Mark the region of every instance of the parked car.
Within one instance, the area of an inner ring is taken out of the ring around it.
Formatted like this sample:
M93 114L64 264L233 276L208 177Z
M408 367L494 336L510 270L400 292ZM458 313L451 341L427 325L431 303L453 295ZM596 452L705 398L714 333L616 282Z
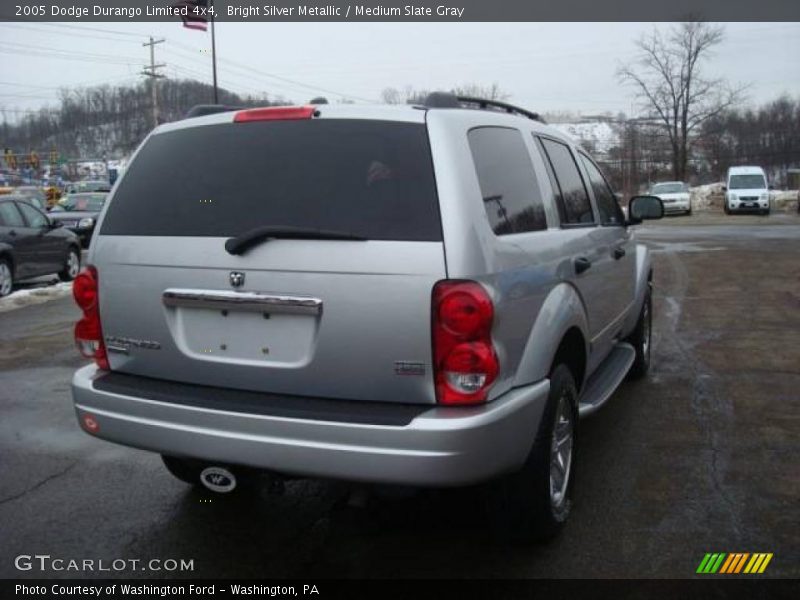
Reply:
M52 219L77 234L83 246L88 247L94 230L97 219L103 207L108 193L87 193L68 194L61 202L53 207L49 214Z
M80 243L75 234L61 227L59 223L51 221L45 213L31 205L28 198L18 195L0 195L0 296L5 296L11 293L15 282L56 272L62 281L72 281L80 270Z
M108 199L89 253L89 265L74 282L75 299L85 314L75 328L77 345L94 362L76 371L71 386L79 422L85 432L113 442L158 452L176 478L220 492L229 492L256 469L275 478L298 476L435 487L485 483L492 517L502 532L527 539L555 535L570 514L578 418L600 409L626 376L643 377L650 365L653 270L646 246L636 243L630 225L664 215L661 200L648 196L632 198L627 221L606 178L588 153L528 111L502 103L466 99L439 93L416 107L313 106L257 108L199 116L157 127L145 140ZM216 150L215 161L186 161L187 154Z
M68 183L65 187L65 194L81 193L86 192L110 192L111 188L111 184L107 181L101 180L88 180L82 181Z
M765 215L770 213L770 190L764 170L760 167L754 166L729 167L726 179L726 184L723 188L725 195L724 210L727 215L735 212L758 212Z
M36 208L42 211L46 211L48 206L47 199L47 195L41 187L37 186L20 186L14 189L13 193L24 197L28 203L32 204Z
M692 208L689 187L685 182L664 182L654 184L649 191L650 194L661 199L664 206L665 213L683 213L691 216Z

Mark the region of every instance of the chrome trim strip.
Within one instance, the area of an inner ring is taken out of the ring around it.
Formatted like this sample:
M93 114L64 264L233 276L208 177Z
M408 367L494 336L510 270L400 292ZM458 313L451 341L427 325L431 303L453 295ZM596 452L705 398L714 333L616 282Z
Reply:
M312 315L316 316L322 314L322 299L304 296L294 296L253 292L214 291L187 289L168 289L163 292L162 299L164 305L170 307L183 307L213 309L226 309L257 312Z

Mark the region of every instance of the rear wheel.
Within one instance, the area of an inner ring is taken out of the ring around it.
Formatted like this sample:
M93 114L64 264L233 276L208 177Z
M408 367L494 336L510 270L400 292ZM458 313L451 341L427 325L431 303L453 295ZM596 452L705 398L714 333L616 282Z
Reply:
M0 298L10 294L13 288L13 273L10 261L5 258L0 258Z
M538 434L526 462L519 471L504 477L489 489L489 501L490 517L499 535L506 540L520 543L549 540L556 536L564 526L571 511L577 420L578 414L577 407L578 395L573 375L567 366L560 364L554 368L550 378L550 391Z
M65 282L74 280L80 270L80 251L73 247L70 247L67 256L63 270L58 275L60 280Z
M628 374L630 379L638 379L644 376L649 369L651 360L652 320L652 295L651 286L649 283L640 315L633 333L629 337L627 341L632 344L636 352L635 358Z

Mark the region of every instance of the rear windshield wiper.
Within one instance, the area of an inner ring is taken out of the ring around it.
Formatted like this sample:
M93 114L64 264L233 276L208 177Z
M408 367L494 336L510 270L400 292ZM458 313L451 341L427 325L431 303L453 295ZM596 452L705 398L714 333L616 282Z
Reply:
M285 226L262 226L250 230L236 237L230 238L225 242L225 250L232 255L241 255L252 247L264 241L271 239L306 239L366 241L367 238L353 234L349 232L309 228Z

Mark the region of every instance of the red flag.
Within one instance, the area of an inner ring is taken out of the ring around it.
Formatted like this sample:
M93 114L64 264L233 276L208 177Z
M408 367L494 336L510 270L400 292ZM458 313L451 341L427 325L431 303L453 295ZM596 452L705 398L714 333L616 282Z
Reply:
M207 23L210 17L209 8L210 0L182 0L173 5L173 7L184 10L186 14L181 15L184 27L203 31L207 31Z

